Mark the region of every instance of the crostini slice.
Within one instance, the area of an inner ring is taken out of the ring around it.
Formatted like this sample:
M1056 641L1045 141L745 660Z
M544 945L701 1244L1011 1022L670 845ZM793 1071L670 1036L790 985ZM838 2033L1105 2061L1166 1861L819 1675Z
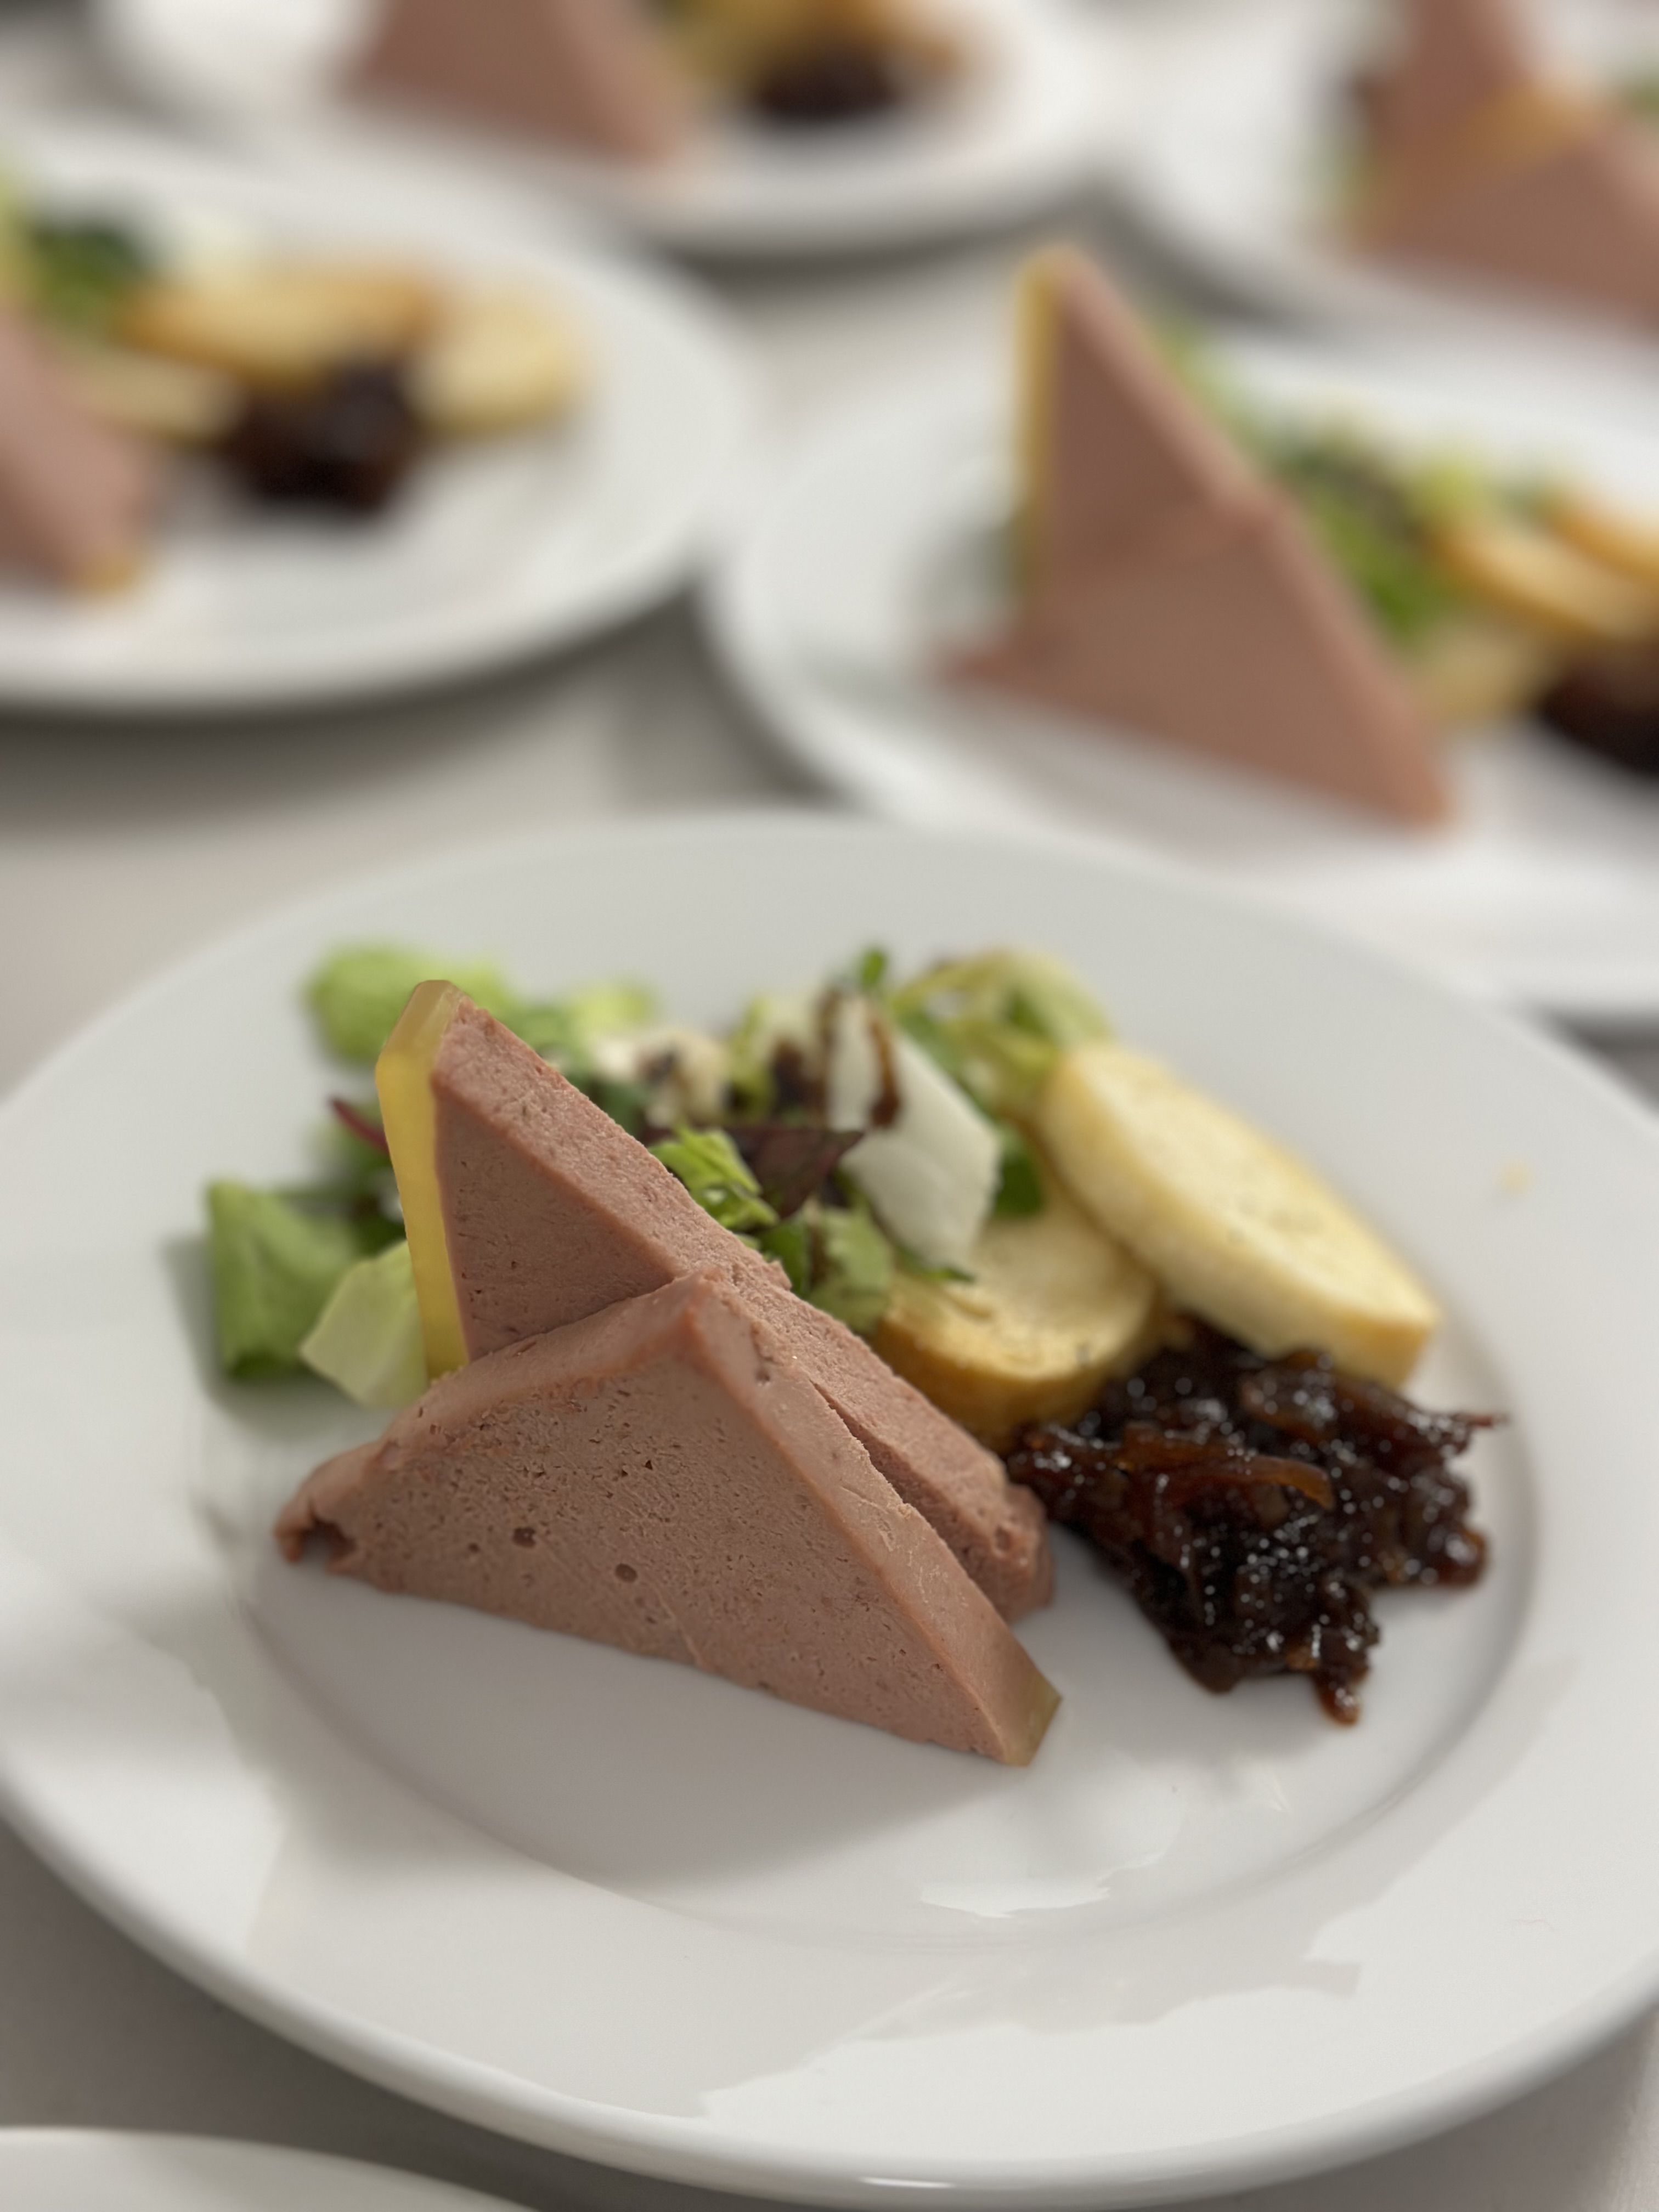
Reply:
M1045 1146L1077 1197L1158 1279L1170 1300L1268 1357L1304 1348L1324 1352L1346 1370L1398 1387L1407 1380L1442 1316L1432 1297L1407 1265L1305 1162L1156 1060L1109 1042L1077 1048L1060 1060L1040 1098L1036 1117Z

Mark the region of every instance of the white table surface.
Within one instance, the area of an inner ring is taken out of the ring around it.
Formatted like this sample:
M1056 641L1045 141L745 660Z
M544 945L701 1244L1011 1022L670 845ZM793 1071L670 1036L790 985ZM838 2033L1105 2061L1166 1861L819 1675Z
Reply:
M335 877L536 821L580 822L647 810L811 800L721 691L684 608L675 608L571 657L433 700L302 721L125 727L0 720L0 1091L137 980L207 937ZM307 2057L202 1996L104 1925L0 1829L0 2125L122 2127L238 2136L356 2155L455 2180L538 2209L586 2205L693 2212L718 2200L562 2160L427 2112ZM1571 2075L1516 2106L1435 2142L1342 2175L1212 2203L1212 2212L1649 2212L1659 2201L1659 2033L1650 2022ZM780 422L799 422L840 386L997 340L1009 275L1028 241L1024 236L801 277L749 274L720 286L772 372ZM0 111L111 108L117 98L78 40L73 8L0 8ZM1163 278L1097 210L1077 209L1065 226L1105 246L1154 286ZM1659 1036L1604 1048L1638 1084L1659 1097ZM1122 0L1121 15L1163 37L1182 0ZM1231 9L1249 0L1186 0Z

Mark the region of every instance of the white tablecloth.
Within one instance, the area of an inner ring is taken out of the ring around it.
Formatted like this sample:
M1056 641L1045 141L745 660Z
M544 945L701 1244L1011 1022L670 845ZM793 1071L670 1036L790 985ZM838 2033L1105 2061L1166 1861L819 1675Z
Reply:
M539 821L570 823L644 811L811 799L771 755L708 669L690 613L679 607L574 655L433 701L302 721L131 728L0 720L0 1091L140 976L238 921L341 875ZM563 2161L432 2115L311 2059L201 1996L100 1923L14 1840L0 1831L0 2125L120 2126L240 2136L344 2153L463 2181L527 2205L695 2206L710 2199ZM1224 2200L1242 2212L1645 2212L1659 2203L1659 2039L1650 2024L1559 2083L1457 2135L1341 2176ZM1010 273L1027 240L1017 236L869 267L728 280L720 287L772 372L781 422L802 419L840 386L997 340ZM112 104L66 8L0 10L0 112ZM1164 277L1092 210L1075 210L1065 228L1103 240L1152 283ZM1617 1054L1632 1076L1659 1096L1659 1038ZM1178 0L1138 0L1130 14L1152 29Z

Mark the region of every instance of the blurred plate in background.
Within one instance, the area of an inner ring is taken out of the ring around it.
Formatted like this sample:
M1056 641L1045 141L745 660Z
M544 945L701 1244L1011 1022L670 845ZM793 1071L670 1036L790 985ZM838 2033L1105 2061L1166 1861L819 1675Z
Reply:
M723 518L744 458L756 406L748 364L716 312L680 281L595 248L447 227L427 200L410 206L333 187L283 183L123 130L76 126L6 136L4 160L24 189L65 208L114 210L162 239L398 256L437 274L530 285L568 313L591 356L590 390L571 414L541 427L428 454L389 512L364 520L309 520L216 496L189 472L158 524L149 568L130 591L90 601L9 580L0 586L0 703L109 713L266 709L392 693L455 679L561 646L637 612L683 585Z
M1651 381L1659 368L1653 342L1616 324L1468 280L1397 271L1347 250L1334 232L1335 196L1348 155L1353 70L1389 21L1389 0L1238 0L1238 4L1196 11L1190 27L1176 19L1126 137L1114 179L1154 240L1228 299L1306 317L1490 335L1495 323L1533 349L1559 350L1569 369L1580 356ZM1626 0L1576 0L1574 6L1535 11L1562 64L1594 81L1659 64L1659 13Z
M9 2130L0 2133L0 2197L9 2212L493 2212L507 2209L469 2191L375 2167L274 2148L159 2135L62 2130Z
M1086 184L1118 137L1129 113L1133 66L1126 41L1062 0L945 0L944 17L957 22L975 66L932 107L866 125L801 134L711 123L680 161L656 166L592 160L492 134L395 116L366 101L349 103L337 88L347 58L369 17L362 0L100 0L95 11L110 54L136 89L172 113L240 133L248 142L305 166L463 167L619 226L657 244L701 254L785 257L904 246L1017 222Z
M1487 991L1570 1018L1622 1023L1659 1017L1659 789L1601 764L1535 726L1510 726L1447 739L1456 813L1443 830L1405 831L1154 743L1136 742L945 684L934 672L944 646L988 622L1002 592L1003 532L1012 499L1009 403L991 371L872 396L817 432L782 469L707 594L712 632L727 668L787 752L826 787L890 819L927 825L1090 828L1167 852L1454 971ZM1579 390L1472 352L1358 358L1313 346L1217 340L1216 362L1245 393L1316 418L1348 414L1393 441L1515 462L1529 472L1558 465L1635 512L1659 515L1659 410L1582 404Z

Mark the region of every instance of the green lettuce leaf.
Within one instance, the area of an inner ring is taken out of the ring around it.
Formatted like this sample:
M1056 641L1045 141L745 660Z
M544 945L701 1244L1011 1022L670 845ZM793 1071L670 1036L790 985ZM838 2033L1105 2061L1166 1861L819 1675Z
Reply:
M1028 1139L1013 1124L1000 1120L996 1125L1001 1146L1001 1172L994 1209L996 1217L1003 1218L1030 1218L1043 1212L1046 1200L1036 1155Z
M878 1325L890 1304L896 1262L894 1247L867 1210L817 1206L812 1226L815 1248L813 1277L807 1295L810 1302L834 1316L860 1334L869 1334Z
M345 946L330 957L309 980L306 996L331 1050L344 1060L371 1062L376 1058L416 985L440 976L454 983L488 1011L511 1024L519 1003L498 967L489 963L453 963L419 949L392 945Z
M568 1073L588 1067L598 1043L607 1037L629 1035L650 1027L659 1017L659 1000L649 986L622 978L588 986L559 1000L523 1004L499 1017L543 1057L556 1062Z
M338 1211L315 1211L280 1193L222 1180L210 1186L207 1195L216 1332L221 1364L228 1374L241 1379L259 1379L294 1372L299 1364L299 1350L346 1271L392 1232L384 1222L358 1221Z
M762 1252L782 1264L796 1294L839 1319L859 1334L867 1335L877 1327L890 1303L896 1259L894 1248L867 1208L825 1206L814 1198L793 1216L759 1234L754 1240Z
M21 229L32 306L47 320L76 331L97 334L106 330L130 295L153 273L155 258L145 240L116 216L89 217L34 213L24 216Z
M775 1227L778 1214L762 1195L758 1182L724 1129L697 1129L681 1122L672 1137L650 1147L655 1155L679 1179L696 1201L722 1225L742 1236Z
M1094 997L1065 964L1046 954L1003 948L968 959L939 963L890 994L887 1004L902 1029L994 1119L1019 1115L1029 1108L1060 1055L1074 1046L1109 1034L1109 1025Z
M412 1263L407 1243L398 1243L374 1257L357 1260L338 1280L314 1325L298 1346L299 1359L361 1406L391 1410L410 1404L425 1389L428 1376Z

